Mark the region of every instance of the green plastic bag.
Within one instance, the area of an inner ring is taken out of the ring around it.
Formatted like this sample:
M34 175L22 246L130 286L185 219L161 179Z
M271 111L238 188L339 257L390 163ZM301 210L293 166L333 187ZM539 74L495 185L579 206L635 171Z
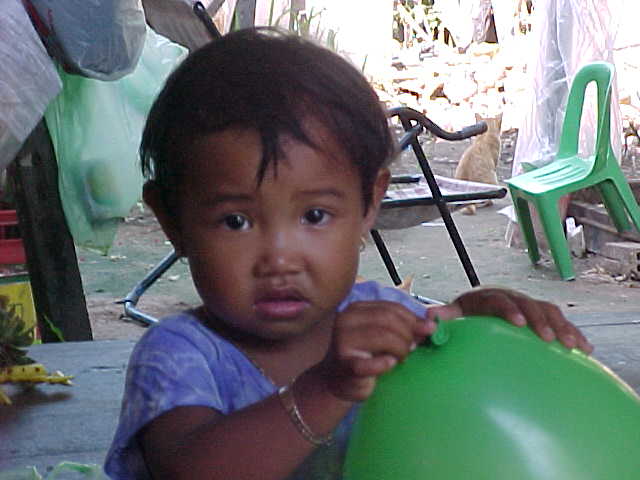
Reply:
M381 378L373 394L362 407L351 437L345 465L345 480L416 480L421 479L476 480L637 480L640 476L640 400L630 387L594 359L576 350L570 351L557 342L544 343L528 328L519 328L494 317L471 317L444 324L450 335L440 337L440 346L418 347L405 362Z
M143 180L138 161L138 149L142 131L148 110L168 75L188 53L185 49L148 29L145 44L139 63L132 73L116 81L107 82L69 74L58 68L64 89L50 104L45 115L59 166L59 189L66 220L76 245L98 250L106 254L112 243L119 223L140 198Z
M39 474L36 468L31 466L32 467L21 467L8 470L0 472L0 480L42 480L43 477Z
M91 464L83 464L72 462L61 462L43 477L34 466L18 468L3 472L0 472L0 480L109 480L108 476L103 472L101 465Z

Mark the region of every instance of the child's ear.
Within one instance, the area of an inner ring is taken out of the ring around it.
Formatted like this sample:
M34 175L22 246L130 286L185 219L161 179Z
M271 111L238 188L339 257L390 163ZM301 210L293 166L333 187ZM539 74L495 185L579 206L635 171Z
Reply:
M381 202L383 199L389 185L391 179L391 175L388 168L384 168L379 171L373 186L372 200L365 215L362 234L366 236L373 226L377 217L380 207Z
M143 200L151 209L158 220L164 232L172 244L178 256L182 256L182 242L178 220L178 216L169 210L166 202L166 198L161 188L155 181L151 180L145 183L143 187Z

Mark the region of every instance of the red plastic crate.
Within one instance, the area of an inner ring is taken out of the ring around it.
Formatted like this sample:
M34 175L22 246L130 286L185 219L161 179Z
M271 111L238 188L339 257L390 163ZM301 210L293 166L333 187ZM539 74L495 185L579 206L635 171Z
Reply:
M20 235L18 224L17 215L15 210L0 210L0 264L22 264L26 263L26 256L22 239Z

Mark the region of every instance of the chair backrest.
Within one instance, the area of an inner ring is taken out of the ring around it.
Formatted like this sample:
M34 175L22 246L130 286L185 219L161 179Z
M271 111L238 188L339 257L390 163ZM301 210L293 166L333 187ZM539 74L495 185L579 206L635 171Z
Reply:
M578 151L579 134L586 88L592 82L596 82L597 88L597 118L595 151L596 159L593 169L598 170L604 167L607 160L614 157L610 141L610 112L611 94L614 72L614 66L607 62L599 61L586 64L580 69L573 80L568 98L557 157L560 158L577 155Z

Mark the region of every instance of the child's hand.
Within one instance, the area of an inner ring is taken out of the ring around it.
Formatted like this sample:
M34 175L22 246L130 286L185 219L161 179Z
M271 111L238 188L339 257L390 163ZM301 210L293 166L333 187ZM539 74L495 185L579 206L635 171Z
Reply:
M437 316L443 320L469 315L491 315L501 317L517 326L529 325L539 337L546 341L557 339L568 348L578 348L588 354L593 351L593 347L578 329L566 319L560 309L554 304L544 301L537 300L516 291L500 288L478 288L470 291L460 296L448 305L432 307L428 310L427 318L432 321Z
M435 322L419 317L398 303L380 301L355 302L337 316L335 322L332 343L326 357L319 366L329 390L335 396L346 401L361 401L366 399L373 391L377 377L393 368L397 363L402 362L418 343L435 330Z

